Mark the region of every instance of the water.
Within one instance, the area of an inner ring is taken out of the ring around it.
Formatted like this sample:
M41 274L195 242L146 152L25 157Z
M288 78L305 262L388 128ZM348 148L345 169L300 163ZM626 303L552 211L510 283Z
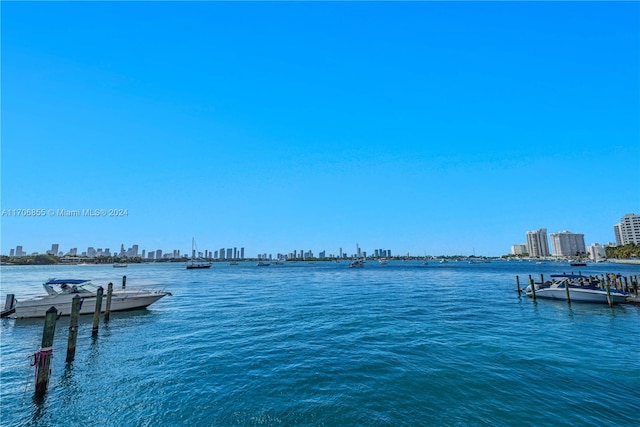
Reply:
M43 400L34 399L34 370L28 357L40 348L43 320L1 319L1 426L174 426L247 425L374 426L429 425L468 426L484 425L637 426L640 401L640 307L595 305L517 298L515 276L520 275L523 287L529 275L566 272L640 274L640 266L600 264L585 267L521 262L423 264L416 262L393 261L385 266L369 261L364 269L348 269L346 263L294 263L257 268L254 263L216 264L209 270L186 270L183 263L131 265L126 269L98 266L2 267L1 302L9 292L24 298L42 293L40 283L51 277L91 278L96 284L120 286L122 274L127 274L127 286L169 290L172 294L144 310L113 314L108 324L101 323L98 337L91 337L92 316L82 316L74 364L65 367L69 317L63 317L57 322L50 385Z

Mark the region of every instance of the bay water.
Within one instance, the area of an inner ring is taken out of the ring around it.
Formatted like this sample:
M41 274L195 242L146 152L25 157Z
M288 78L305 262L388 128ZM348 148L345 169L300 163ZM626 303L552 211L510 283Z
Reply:
M292 262L260 268L250 261L234 265L216 263L208 270L186 270L184 263L133 264L117 270L110 265L48 266L1 266L0 299L12 292L19 299L44 294L41 284L48 278L86 278L106 288L108 281L120 288L123 274L127 276L127 287L165 290L173 293L145 309L112 314L109 323L101 322L97 336L92 336L92 316L81 316L75 362L65 364L69 317L61 317L57 322L53 350L52 373L47 394L41 399L34 397L34 368L29 364L41 341L44 319L2 319L0 330L0 425L5 426L291 426L442 426L638 426L640 421L640 306L626 304L613 307L518 297L515 278L518 274L523 288L529 277L580 270L584 274L620 273L624 276L640 274L640 266L602 263L579 268L560 263L537 264L532 262L447 263L392 260L387 266L369 260L363 269L349 269L347 262Z

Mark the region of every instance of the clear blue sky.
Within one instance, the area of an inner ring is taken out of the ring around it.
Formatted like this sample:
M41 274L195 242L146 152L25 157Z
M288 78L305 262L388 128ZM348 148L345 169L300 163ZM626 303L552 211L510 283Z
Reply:
M347 2L191 2L69 2L2 2L2 209L128 209L128 217L2 217L2 254L21 244L27 252L43 252L58 242L61 250L140 245L140 249L189 251L194 236L200 250L244 246L248 255L306 250L334 252L390 248L394 254L508 254L512 244L526 242L526 231L547 227L549 233L567 230L585 235L586 244L614 242L613 227L625 213L640 213L640 3L625 2Z

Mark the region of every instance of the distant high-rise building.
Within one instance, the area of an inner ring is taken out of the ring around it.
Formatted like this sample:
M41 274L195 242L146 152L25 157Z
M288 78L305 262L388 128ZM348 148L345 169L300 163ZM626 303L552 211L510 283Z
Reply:
M155 259L157 260L162 258L162 251L163 250L160 249L156 250L156 252Z
M243 248L242 246L240 249L240 258L243 259L245 258L244 254L245 250L244 246Z
M119 256L124 257L125 255L125 253L124 244L121 244L121 248L120 251Z
M17 257L21 257L27 255L25 254L27 253L23 252L23 248L21 245L17 245L19 246L16 246L15 255Z
M606 259L606 248L603 246L595 243L587 247L587 251L589 255L589 256L592 260L597 261Z
M539 229L539 230L527 232L527 249L530 257L545 257L549 256L549 248L546 229Z
M527 250L527 245L523 243L524 244L518 244L512 245L511 250L511 254L514 255L523 255L528 253Z
M233 251L233 249L231 248L227 248L226 253L226 259L232 259Z
M11 249L10 251L10 255L8 256L13 257L15 256L15 249Z
M619 224L614 225L614 231L617 245L624 245L632 243L640 244L640 215L632 214L626 214L621 220Z
M586 250L584 238L584 234L578 234L567 231L556 233L552 233L550 234L553 250L553 255L557 257L568 257L575 256L586 253Z
M57 255L59 250L59 244L54 244L56 243L52 244L51 249L48 253L53 255Z

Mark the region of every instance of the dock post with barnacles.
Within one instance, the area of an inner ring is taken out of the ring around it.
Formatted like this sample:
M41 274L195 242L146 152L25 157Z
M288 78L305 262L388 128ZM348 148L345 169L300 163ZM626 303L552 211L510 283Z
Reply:
M56 323L57 319L57 311L55 307L51 307L46 313L40 350L34 355L34 365L36 368L36 375L35 394L38 396L43 396L46 392L51 371L50 367L53 349L52 349Z

